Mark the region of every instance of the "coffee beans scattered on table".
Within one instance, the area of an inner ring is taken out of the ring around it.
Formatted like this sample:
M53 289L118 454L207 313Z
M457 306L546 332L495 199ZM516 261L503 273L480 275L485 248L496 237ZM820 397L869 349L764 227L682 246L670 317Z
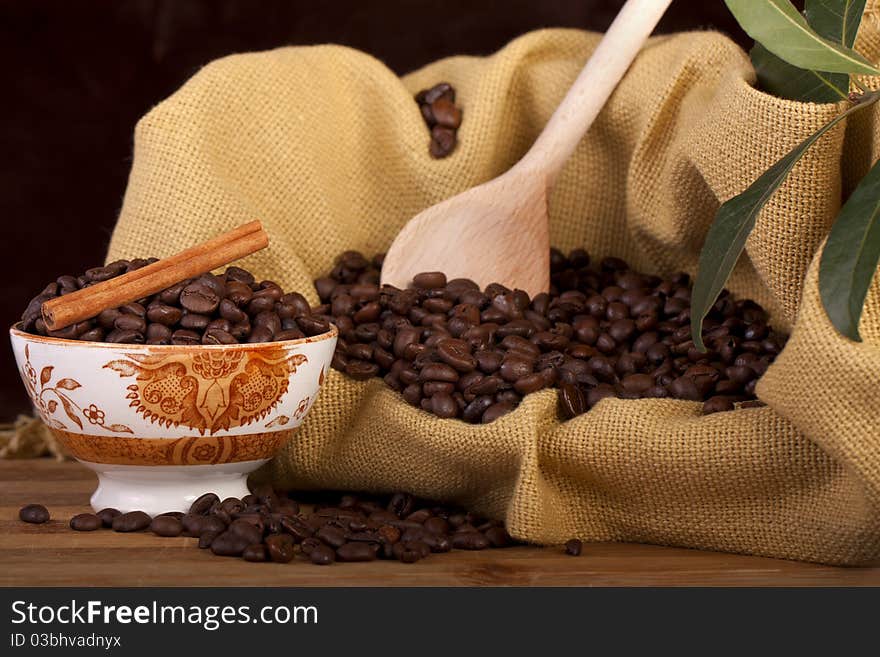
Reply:
M704 320L705 353L698 352L690 337L690 278L682 272L665 279L633 271L622 259L607 257L593 267L586 251L576 249L567 256L551 250L551 291L531 298L524 292L493 283L482 290L469 279L448 280L442 272L419 273L408 290L378 285L382 255L369 260L356 251L343 252L329 275L314 282L322 303L314 313L336 324L340 334L332 366L358 380L380 377L412 405L443 418L458 418L471 423L489 423L513 410L525 395L547 388L559 388L559 413L564 420L584 413L606 398L672 398L703 402L703 413L732 410L735 403L754 399L755 385L787 340L769 327L767 313L751 300L736 300L725 290Z
M103 509L95 514L83 513L70 518L70 528L79 531L92 531L111 524L114 532L150 531L157 536L198 538L198 547L219 556L239 557L250 562L288 563L298 558L320 566L338 562L361 562L382 559L413 563L436 553L445 553L454 549L473 550L508 547L517 544L500 521L489 520L463 510L418 499L406 493L397 493L389 497L343 494L335 504L315 504L309 512L302 511L297 502L269 487L259 487L242 499L232 497L221 500L214 493L205 493L194 502L187 513L169 512L152 518L141 510L120 514L116 509ZM42 505L30 505L21 509L20 517L27 522L45 522L49 513ZM45 520L30 520L39 509Z
M582 541L573 538L567 541L564 546L564 551L566 555L573 556L580 556L582 551L583 546Z
M98 511L96 514L102 522L102 526L105 528L112 528L113 521L117 516L122 515L120 511L114 508L106 508Z
M285 293L279 284L269 280L257 282L251 273L238 267L229 267L222 275L206 274L180 282L155 295L116 308L104 310L97 316L56 331L48 331L41 316L41 307L44 302L137 269L156 261L152 258L118 261L88 270L81 276L63 275L45 287L41 293L32 299L22 316L23 331L60 338L102 342L160 345L213 345L291 340L321 334L331 329L326 320L314 316L306 299L298 292Z
M95 531L103 526L102 520L97 515L90 513L81 513L71 518L69 524L70 528L76 531Z
M38 504L30 504L21 508L19 512L19 518L24 522L34 524L41 524L47 522L50 518L50 514L45 506Z
M119 532L131 532L143 530L151 525L152 519L148 514L142 511L133 511L121 514L114 518L112 522L112 530Z
M462 110L455 105L456 91L448 82L441 82L433 87L421 91L416 94L415 99L419 106L423 118L431 134L429 149L430 155L436 159L444 158L453 152L457 143L457 132L462 120Z
M183 531L182 520L172 515L160 515L153 518L149 528L155 534L159 536L170 537L179 536Z

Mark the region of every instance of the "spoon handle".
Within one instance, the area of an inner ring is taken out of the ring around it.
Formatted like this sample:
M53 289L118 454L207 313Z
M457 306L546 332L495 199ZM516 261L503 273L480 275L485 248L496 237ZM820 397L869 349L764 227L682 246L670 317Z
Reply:
M627 0L568 92L531 148L515 167L543 172L547 187L551 186L561 169L593 122L662 16L672 0Z

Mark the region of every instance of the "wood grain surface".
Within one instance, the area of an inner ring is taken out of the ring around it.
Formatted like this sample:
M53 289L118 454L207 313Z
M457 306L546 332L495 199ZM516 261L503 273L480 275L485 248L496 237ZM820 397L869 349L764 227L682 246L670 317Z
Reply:
M880 566L868 568L840 568L771 559L648 545L604 543L586 544L580 557L565 556L559 547L525 547L434 555L413 565L381 561L318 567L297 559L289 564L255 564L236 559L215 557L207 551L197 549L195 538L160 538L149 533L121 534L107 530L85 533L72 532L66 523L73 514L89 510L87 501L96 483L94 474L77 464L42 460L0 461L0 586L481 586L485 585L540 586L880 586ZM26 503L42 503L48 507L53 518L46 525L29 525L18 521L18 509Z

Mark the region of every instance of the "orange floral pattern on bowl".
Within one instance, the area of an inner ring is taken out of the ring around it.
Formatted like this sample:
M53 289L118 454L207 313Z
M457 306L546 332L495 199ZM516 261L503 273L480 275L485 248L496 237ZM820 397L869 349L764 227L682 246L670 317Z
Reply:
M125 358L108 362L103 367L118 372L121 378L134 377L135 382L127 386L129 405L151 422L170 428L182 426L197 430L202 435L247 425L265 418L275 409L289 387L289 375L308 360L304 354L291 354L280 348L250 352L236 351L212 351L195 354L190 358L172 354L127 354Z
M107 421L106 412L93 403L83 408L69 395L72 391L82 388L81 382L69 377L58 378L53 384L52 380L55 374L55 366L47 365L41 368L39 378L31 362L29 345L25 345L25 363L19 374L31 398L49 427L54 430L64 430L68 428L65 420L83 430L83 417L95 429L116 433L133 434L132 429L126 425Z
M150 466L179 465L205 465L269 459L282 447L293 434L293 429L254 434L218 436L191 436L174 439L86 435L53 428L53 433L65 449L76 458L94 463Z

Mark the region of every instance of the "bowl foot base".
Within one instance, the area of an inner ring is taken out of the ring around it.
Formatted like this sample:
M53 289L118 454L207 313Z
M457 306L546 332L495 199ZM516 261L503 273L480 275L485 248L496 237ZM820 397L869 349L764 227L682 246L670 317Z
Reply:
M124 513L133 510L143 510L152 516L171 511L186 512L194 500L204 493L213 492L223 499L227 497L243 497L248 494L247 475L267 461L259 460L226 464L199 466L139 466L100 464L80 461L98 474L99 484L90 501L94 511L109 507L115 508Z

